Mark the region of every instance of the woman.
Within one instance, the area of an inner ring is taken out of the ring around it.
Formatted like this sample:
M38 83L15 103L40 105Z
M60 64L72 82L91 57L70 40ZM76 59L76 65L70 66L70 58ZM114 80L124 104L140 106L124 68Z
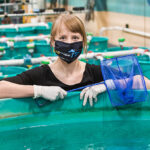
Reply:
M87 85L103 81L103 79L100 66L92 65L87 64L78 60L78 57L81 53L83 48L86 53L86 35L84 26L81 20L77 17L73 15L66 14L58 17L58 18L53 25L51 35L51 44L54 48L57 55L58 55L58 59L53 63L49 65L44 65L27 71L20 74L15 77L7 78L0 82L0 98L4 98L9 97L13 98L26 97L33 97L35 98L42 97L48 100L53 101L59 99L63 99L67 94L67 90L75 89L76 88ZM81 100L84 96L83 106L84 106L89 98L90 105L93 106L93 99L97 100L96 97L99 93L103 92L107 89L103 83L99 85L84 89L80 95Z

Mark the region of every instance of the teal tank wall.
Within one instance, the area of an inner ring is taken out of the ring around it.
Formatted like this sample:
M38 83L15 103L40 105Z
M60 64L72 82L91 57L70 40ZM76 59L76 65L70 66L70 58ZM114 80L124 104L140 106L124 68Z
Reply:
M31 98L13 99L1 99L0 106L0 150L68 150L78 150L76 149L84 150L88 149L101 150L107 149L112 150L149 150L150 136L149 132L150 130L150 109L149 96L147 101L124 106L118 108L112 107L107 93L102 93L98 98L98 102L93 106L95 107L90 107L89 104L84 107L82 106L82 102L79 98L79 92L72 92L74 93L69 93L65 99L54 102L40 108L36 105L35 101ZM150 97L150 91L148 91L149 95Z

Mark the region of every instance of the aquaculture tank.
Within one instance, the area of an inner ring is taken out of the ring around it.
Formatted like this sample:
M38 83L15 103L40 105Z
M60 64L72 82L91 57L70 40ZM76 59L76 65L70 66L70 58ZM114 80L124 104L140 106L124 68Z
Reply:
M63 100L59 100L55 102L49 102L44 107L40 107L36 104L35 100L31 98L11 99L1 99L0 102L0 150L146 150L150 149L150 107L149 96L146 101L119 107L114 107L112 106L107 93L100 94L98 98L98 102L91 108L88 103L84 108L82 105L83 101L79 99L79 92L72 92ZM40 103L44 103L46 101L43 99L39 99ZM149 95L150 97L150 91L148 91Z

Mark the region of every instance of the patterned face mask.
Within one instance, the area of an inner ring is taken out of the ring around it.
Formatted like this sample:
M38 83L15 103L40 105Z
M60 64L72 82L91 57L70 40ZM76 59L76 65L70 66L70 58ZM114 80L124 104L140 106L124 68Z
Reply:
M68 63L70 63L77 59L77 57L81 54L83 46L83 42L82 41L71 43L67 43L60 41L55 41L55 51L58 56L63 60Z

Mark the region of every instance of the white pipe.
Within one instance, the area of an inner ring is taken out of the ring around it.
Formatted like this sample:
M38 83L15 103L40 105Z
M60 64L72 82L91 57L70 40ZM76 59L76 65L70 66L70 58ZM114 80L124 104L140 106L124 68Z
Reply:
M22 41L35 40L44 40L51 37L49 36L51 35L38 35L40 36L36 36L22 37L18 37L14 38L14 41ZM12 39L12 38L11 37L11 39Z
M2 29L5 28L14 28L25 27L29 27L42 26L46 26L44 27L48 28L48 24L43 22L39 23L33 23L19 24L14 24L4 25L0 25L1 30Z
M52 15L54 15L63 14L61 13L66 14L69 12L67 11L63 11L65 12L47 12L39 13L41 12L37 13L31 13L17 14L8 14L9 17L18 17L21 16L19 17L28 16L44 16L49 15L47 16ZM72 11L72 13L83 13L87 12L87 10L84 10L80 11ZM2 18L6 15L0 15L0 18Z
M22 37L8 38L0 38L0 42L2 43L6 42L10 40L12 40L16 42L18 41L22 41L35 40L43 40L51 37L49 36L51 35L38 35L40 36L36 36Z
M79 56L79 59L86 58L84 59L88 59L96 57L102 59L102 57L107 56L121 56L133 54L137 54L138 53L143 54L145 50L143 49L134 49L132 50L123 51L111 52L96 53L92 52L94 53L83 54ZM11 65L11 66L16 65L14 66L19 65L23 65L24 63L24 59L17 59L15 60L1 60L0 62L0 66L4 66ZM43 57L35 58L31 58L31 63L33 64L37 64L41 62L41 61L48 60L55 61L57 58L57 56L53 57Z
M11 28L15 28L15 25L14 24L11 24L7 25L0 25L0 29L4 29L3 28L7 29L8 27L8 29Z
M67 11L63 12L49 12L39 13L41 12L37 13L31 13L17 14L8 14L9 17L16 17L29 16L40 16L45 15L43 16L50 15L55 15L65 13L67 13ZM0 18L2 18L6 15L0 15Z
M101 61L105 60L104 59L102 56L95 56L95 58Z
M118 30L122 31L122 27L115 26L113 27L102 27L100 30L100 36L103 36L103 32L109 30Z
M136 30L127 28L119 27L120 26L115 26L113 27L102 27L100 30L100 36L102 36L104 31L111 30L117 30L129 33L135 34L141 36L147 37L150 38L150 33L148 33Z
M0 8L2 6L9 6L18 5L22 5L22 3L2 3L4 4L0 4Z
M143 54L149 56L150 59L150 52L146 52Z
M131 49L133 50L128 50L124 51L123 49L123 51L109 52L102 53L102 56L122 56L134 54L140 53L138 54L143 54L145 50L143 49Z
M10 60L1 60L0 62L0 66L12 66L23 65L25 61L24 59L14 59ZM53 61L54 61L58 58L56 57L40 57L38 58L32 58L31 60L31 64L38 64L42 62L40 61L48 61L46 60Z
M20 27L31 27L40 26L44 26L48 28L48 24L43 22L39 22L41 23L33 23L19 24L15 24L15 26Z

